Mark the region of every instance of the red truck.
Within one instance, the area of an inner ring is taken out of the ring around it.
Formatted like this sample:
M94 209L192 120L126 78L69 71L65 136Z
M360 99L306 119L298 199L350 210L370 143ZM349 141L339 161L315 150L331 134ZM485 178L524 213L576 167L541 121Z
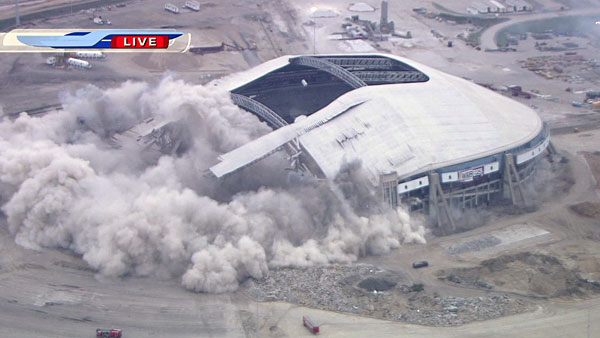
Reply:
M108 338L121 338L122 336L122 330L120 329L97 329L96 331L96 335L97 337Z
M316 334L320 332L319 326L315 326L312 322L311 319L307 316L303 316L303 324L311 333Z

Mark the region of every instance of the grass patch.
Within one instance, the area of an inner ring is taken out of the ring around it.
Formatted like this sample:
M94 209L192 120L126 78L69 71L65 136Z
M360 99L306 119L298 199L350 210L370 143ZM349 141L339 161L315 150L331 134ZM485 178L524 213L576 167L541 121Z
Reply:
M438 16L448 21L453 21L459 24L471 24L479 28L476 32L470 33L466 38L467 42L471 45L476 46L480 45L480 38L484 31L488 28L499 23L509 20L508 18L488 17L475 16L465 15L459 15L447 13L440 13Z
M509 20L508 18L492 17L473 16L467 15L461 15L446 13L439 13L438 16L445 20L453 21L459 24L472 24L478 27L487 28L493 25Z
M436 2L432 2L433 6L439 10L444 12L456 14L460 15L460 13L458 13L445 7L440 4Z
M480 39L483 32L486 28L485 28L469 34L466 39L469 44L476 47L480 45Z
M588 34L593 34L598 26L594 24L598 17L597 15L584 15L582 16L568 16L528 21L508 26L500 30L496 37L496 42L498 46L502 47L507 45L509 35L515 35L529 33L541 33L552 30L552 31L562 35L581 36L585 36Z

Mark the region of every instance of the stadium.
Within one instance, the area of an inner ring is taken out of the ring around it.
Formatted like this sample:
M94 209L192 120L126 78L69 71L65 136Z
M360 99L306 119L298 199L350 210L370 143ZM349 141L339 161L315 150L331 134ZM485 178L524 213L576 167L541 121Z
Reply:
M383 200L393 206L404 203L429 213L439 225L448 223L454 226L450 209L481 206L499 198L508 198L515 204L524 203L522 183L530 177L538 157L550 144L549 132L535 111L522 104L471 82L397 56L376 54L282 56L247 71L214 81L211 85L230 91L234 103L257 116L274 128L272 132L219 157L219 163L210 168L211 173L220 178L239 170L283 148L289 153L292 168L309 173L318 178L333 178L344 164L359 160L373 185L378 186Z

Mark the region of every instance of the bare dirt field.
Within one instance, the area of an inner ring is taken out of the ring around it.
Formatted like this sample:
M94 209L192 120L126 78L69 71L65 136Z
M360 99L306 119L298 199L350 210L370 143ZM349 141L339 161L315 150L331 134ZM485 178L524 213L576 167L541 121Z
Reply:
M440 278L452 283L465 284L481 288L501 290L514 293L521 293L528 296L541 297L570 297L596 293L600 291L600 284L589 282L581 277L574 271L569 270L554 256L550 256L538 253L522 252L517 254L505 255L482 261L477 267L452 269L447 271L439 270ZM600 272L595 268L594 271L586 271L586 273L596 273Z

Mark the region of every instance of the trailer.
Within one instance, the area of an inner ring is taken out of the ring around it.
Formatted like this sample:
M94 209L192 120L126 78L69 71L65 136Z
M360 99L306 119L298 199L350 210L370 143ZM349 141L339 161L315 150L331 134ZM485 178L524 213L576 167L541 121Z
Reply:
M74 58L70 58L68 59L67 60L67 64L76 68L82 68L89 69L92 67L91 65L88 61L76 59Z
M308 316L303 316L303 324L311 333L316 334L320 332L320 330L319 326L314 325L311 320Z
M80 51L75 53L75 55L79 58L104 58L104 54L100 51Z
M194 11L199 11L200 9L200 3L196 1L191 0L187 0L185 3L185 7L186 7Z
M122 336L122 330L120 329L97 329L96 332L96 337L107 338L121 338Z
M189 50L191 53L198 54L202 55L210 53L214 53L221 52L225 50L225 43L221 43L221 45L212 46L194 47L190 47Z
M164 9L167 11L171 12L175 14L179 14L180 11L178 6L174 5L170 3L166 3L164 6Z

